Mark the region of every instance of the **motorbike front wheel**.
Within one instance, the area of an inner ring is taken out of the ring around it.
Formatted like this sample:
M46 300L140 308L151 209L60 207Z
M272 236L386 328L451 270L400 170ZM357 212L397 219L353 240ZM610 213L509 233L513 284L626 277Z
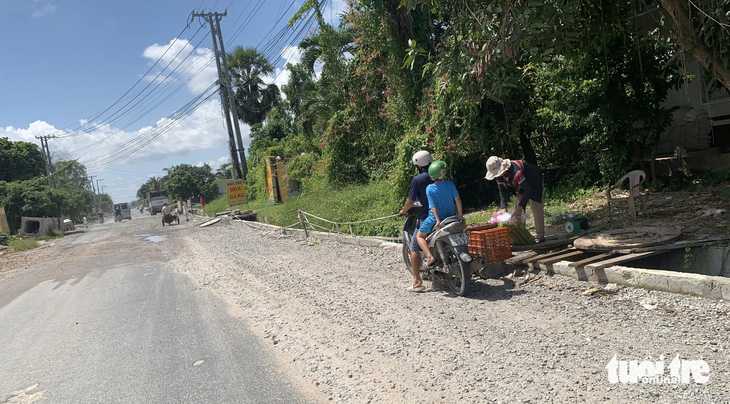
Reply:
M445 253L446 262L445 263L449 270L445 277L446 284L452 292L459 296L464 296L468 294L471 275L468 268L468 265L461 260L452 246L446 246Z

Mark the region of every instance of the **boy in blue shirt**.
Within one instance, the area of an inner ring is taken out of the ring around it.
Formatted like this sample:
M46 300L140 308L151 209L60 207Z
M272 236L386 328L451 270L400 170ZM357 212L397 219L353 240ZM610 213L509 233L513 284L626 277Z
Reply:
M462 205L460 197L453 182L447 178L447 164L443 161L434 161L429 167L428 171L430 178L435 182L427 186L426 193L430 209L429 215L420 228L417 236L419 245L427 258L426 268L430 267L435 262L435 258L431 255L426 238L431 233L434 228L438 228L442 220L448 217L456 215L461 218L462 216Z

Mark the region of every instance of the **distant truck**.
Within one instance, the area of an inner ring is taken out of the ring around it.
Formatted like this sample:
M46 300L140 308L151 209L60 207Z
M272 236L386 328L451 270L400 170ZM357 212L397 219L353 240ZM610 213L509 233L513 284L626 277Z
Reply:
M161 211L165 202L169 204L168 195L166 190L155 190L149 192L148 196L149 204L149 209L150 215L155 215Z

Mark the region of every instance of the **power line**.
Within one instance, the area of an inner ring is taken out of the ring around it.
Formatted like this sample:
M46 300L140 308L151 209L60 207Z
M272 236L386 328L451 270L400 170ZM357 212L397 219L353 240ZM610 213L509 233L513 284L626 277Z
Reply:
M182 108L169 116L167 121L161 126L146 131L129 141L119 148L102 154L87 161L90 166L106 164L110 162L121 161L148 144L152 141L176 126L196 109L205 101L211 97L214 93L212 93L203 99L203 101L198 102L206 93L202 93L197 97L189 102ZM213 87L212 85L207 91L208 93Z
M95 120L112 110L116 106L125 101L127 102L100 122L85 122L76 129L61 137L68 137L88 134L120 119L130 117L120 128L125 129L141 119L170 98L209 66L212 58L205 62L189 64L183 67L183 63L198 49L204 38L199 41L185 57L173 69L167 70L187 47L183 46L167 65L156 75L154 79L132 97L128 97L141 81L147 78L149 74L173 48L179 38L188 27L187 25L170 44L165 51L142 77L126 92L110 106L90 119ZM179 122L171 126L167 123L146 131L127 142L123 148L112 148L86 161L89 167L98 169L109 166L124 160L137 151L176 126ZM302 38L314 23L314 15L310 14L307 18L301 19L292 27L287 25L265 44L265 54L269 60L275 59L275 66L282 60L281 50L285 44L291 44L295 40ZM233 41L245 30L264 4L262 0L250 2L238 18L236 23L253 4L252 10L239 26L234 25L227 32L235 32L229 41ZM175 113L182 120L215 94L213 93L201 99L208 89ZM198 64L203 64L197 71L174 89L168 87L161 93L156 91L164 82L181 77L185 73L189 73ZM83 152L82 157L114 135L119 133L116 129L103 138L79 149L75 153ZM297 2L288 2L285 10L278 18L266 36L270 34ZM284 67L274 77L275 82L286 68ZM204 25L201 26L190 39L195 38ZM161 81L160 79L166 70L170 71ZM328 2L322 1L323 8ZM202 0L201 7L206 2ZM259 47L264 42L262 38ZM238 150L242 151L243 145ZM282 3L280 10L284 8ZM217 6L217 1L213 7Z
M102 153L83 162L93 171L110 166L129 157L134 153L169 131L178 125L201 105L215 95L214 89L217 83L214 83L203 92L176 111L167 117L167 121L163 125L149 129L132 139L124 143L121 147L112 149Z
M114 122L120 118L120 114L126 113L138 105L143 101L178 69L183 62L195 51L195 46L183 60L160 81L159 78L177 58L186 47L182 47L175 55L149 83L132 97L123 105L113 113L106 118L98 122L94 122L91 126L86 125L81 129L65 135L65 137L77 136L81 134L86 134L98 129L104 125ZM135 104L131 107L127 108L134 101L142 95L152 84L155 84L151 91ZM104 111L108 111L113 106L119 103L122 98ZM147 77L147 73L139 79L137 83ZM202 27L195 32L192 38L196 36ZM171 45L165 52L165 54L171 49ZM175 38L174 43L179 38ZM125 95L132 91L130 90Z
M94 116L84 119L85 122L91 122L97 119L117 104L129 94L147 75L156 66L173 46L176 42L179 37L188 29L187 25L175 38L168 47L163 53L148 70L145 74L140 77L135 84L131 87L111 105ZM73 129L72 132L78 131L81 128L85 126L85 124L81 124L77 129ZM66 131L71 125L70 125L62 129L62 130Z

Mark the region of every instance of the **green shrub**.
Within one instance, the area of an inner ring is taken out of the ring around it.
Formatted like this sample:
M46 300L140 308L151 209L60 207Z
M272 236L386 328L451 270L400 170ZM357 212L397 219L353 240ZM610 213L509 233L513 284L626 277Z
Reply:
M687 188L691 185L693 180L691 175L686 174L681 171L677 171L668 176L661 177L656 180L653 185L654 189L661 191L670 192L682 190Z
M730 170L718 171L710 170L705 172L702 176L698 185L698 189L702 190L706 188L730 182Z
M23 239L16 239L10 241L9 245L14 252L19 252L37 248L38 246L37 240L33 238L27 238Z
M11 236L6 233L2 232L0 232L0 245L7 246L9 243L11 239Z

